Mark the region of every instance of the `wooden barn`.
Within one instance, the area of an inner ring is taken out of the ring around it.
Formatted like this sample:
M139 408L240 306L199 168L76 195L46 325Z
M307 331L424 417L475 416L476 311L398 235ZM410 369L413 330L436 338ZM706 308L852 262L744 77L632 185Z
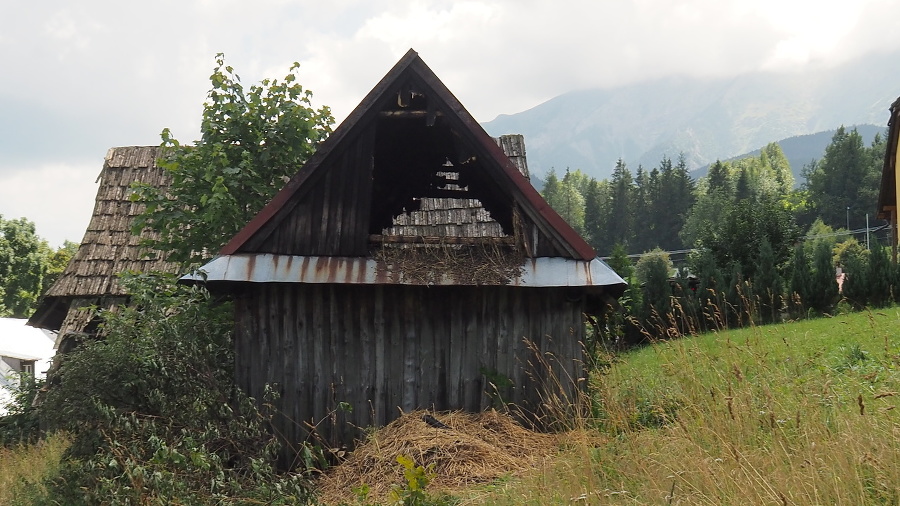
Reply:
M280 394L275 429L290 444L306 439L313 426L318 436L331 445L350 444L367 427L387 424L404 412L419 409L476 411L507 403L538 413L544 395L572 395L582 374L582 341L585 331L584 315L598 313L625 289L625 282L596 257L594 250L547 205L520 170L527 167L520 135L493 140L413 50L409 51L361 102L272 201L203 268L204 274L185 279L206 282L210 290L232 294L236 304L236 380L253 398L262 399L269 384Z
M67 342L70 337L93 334L96 324L91 306L104 309L114 308L127 301L127 294L119 282L118 275L124 271L150 272L157 271L176 273L179 266L165 261L162 255L148 256L139 241L150 236L148 231L142 236L132 235L131 228L134 217L143 211L144 204L130 201L132 182L140 182L159 187L166 187L168 183L165 171L156 165L160 148L151 146L114 147L107 152L102 170L98 177L99 185L92 217L79 248L58 280L47 290L39 306L28 321L28 325L57 332L56 347L63 352L67 351Z
M897 166L900 155L898 148L900 141L900 97L890 106L890 118L888 124L887 142L882 175L880 190L876 212L877 217L889 221L891 230L890 239L893 261L897 262L898 238L898 204L897 200L898 190Z

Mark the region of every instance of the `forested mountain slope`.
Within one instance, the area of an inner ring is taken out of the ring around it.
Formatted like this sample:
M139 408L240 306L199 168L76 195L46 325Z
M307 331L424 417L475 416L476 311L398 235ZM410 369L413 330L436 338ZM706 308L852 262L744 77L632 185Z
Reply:
M511 115L502 115L484 125L490 134L523 133L527 138L529 163L535 173L544 175L551 167L563 172L567 168L580 169L590 176L604 179L611 174L617 159L621 158L630 166L653 166L665 155L673 159L683 152L691 169L757 149L775 140L830 130L842 125L886 125L888 108L900 93L900 66L894 64L900 56L896 53L875 54L831 68L809 68L788 73L756 72L729 79L667 78L617 88L576 91L559 96L529 110Z

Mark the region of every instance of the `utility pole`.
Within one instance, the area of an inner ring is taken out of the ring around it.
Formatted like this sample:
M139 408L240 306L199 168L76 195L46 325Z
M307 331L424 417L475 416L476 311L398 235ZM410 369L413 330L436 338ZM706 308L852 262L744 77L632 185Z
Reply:
M869 215L870 214L866 213L866 238L867 250L871 249L870 248L869 245Z

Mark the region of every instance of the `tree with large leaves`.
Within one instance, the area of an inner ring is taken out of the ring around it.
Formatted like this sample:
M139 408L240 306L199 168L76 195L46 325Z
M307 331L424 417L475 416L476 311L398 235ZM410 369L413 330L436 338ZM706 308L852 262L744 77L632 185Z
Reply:
M200 140L191 145L181 144L165 128L162 133L164 155L160 163L170 174L171 184L167 190L145 185L136 185L134 199L146 202L146 210L135 222L134 231L148 227L159 232L159 238L147 244L154 249L167 252L169 260L188 266L199 265L236 233L262 208L311 155L330 132L333 119L327 106L316 110L311 105L311 93L296 82L299 64L295 63L283 80L266 79L246 90L231 66L225 65L224 55L216 56L216 66L210 78L212 85L203 109Z
M48 271L49 263L48 257L52 252L44 240L36 236L34 223L24 218L9 220L4 220L0 215L0 316L23 318L30 316L45 286L45 277Z

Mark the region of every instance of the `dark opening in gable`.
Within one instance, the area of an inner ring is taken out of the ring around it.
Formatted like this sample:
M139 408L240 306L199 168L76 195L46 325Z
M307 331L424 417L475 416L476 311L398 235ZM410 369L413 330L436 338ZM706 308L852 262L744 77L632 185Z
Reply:
M455 237L496 237L513 236L513 201L501 192L499 186L489 175L483 161L462 143L440 111L429 111L420 94L409 102L424 108L407 107L382 111L377 121L373 165L373 192L370 234L390 236Z

